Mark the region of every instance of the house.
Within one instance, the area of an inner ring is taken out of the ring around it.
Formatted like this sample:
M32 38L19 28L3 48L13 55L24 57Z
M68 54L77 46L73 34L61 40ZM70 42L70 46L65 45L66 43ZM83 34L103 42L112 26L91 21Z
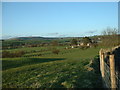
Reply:
M87 43L87 45L85 46L91 47L92 45L92 43Z
M84 45L83 41L81 44L80 42L80 46L83 46Z
M68 49L68 47L64 48L67 49Z
M79 46L80 46L80 44L76 45Z
M71 48L74 48L74 46L71 46Z

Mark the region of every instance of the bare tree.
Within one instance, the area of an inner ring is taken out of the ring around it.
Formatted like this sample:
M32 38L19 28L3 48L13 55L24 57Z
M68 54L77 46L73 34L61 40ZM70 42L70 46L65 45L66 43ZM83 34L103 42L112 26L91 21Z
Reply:
M112 28L108 27L106 29L102 31L102 35L117 35L118 34L118 30L116 28Z

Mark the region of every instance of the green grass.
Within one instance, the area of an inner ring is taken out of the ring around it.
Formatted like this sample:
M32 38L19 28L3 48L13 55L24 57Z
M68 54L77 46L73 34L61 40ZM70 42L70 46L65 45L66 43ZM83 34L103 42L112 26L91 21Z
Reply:
M4 70L12 68L21 67L22 66L36 64L41 63L54 61L59 60L64 60L64 58L17 58L11 59L13 58L9 59L11 58L5 58L7 59L3 59L2 64L3 69L2 67L3 71Z
M25 51L30 52L34 50L36 51L40 51L47 50L47 47L24 47L22 48L10 49L6 51L16 52L14 51L21 51L21 50Z
M100 47L96 48L89 48L85 50L81 50L80 48L68 49L64 49L64 47L57 47L60 51L61 52L57 55L52 53L51 49L47 48L46 51L32 53L27 53L28 57L16 58L5 58L2 60L3 64L3 70L2 72L3 76L2 80L3 84L3 88L92 88L101 87L101 85L99 81L97 85L96 83L96 80L100 79L100 77L99 73L95 73L95 71L94 67L90 66L89 65L90 60L94 60L94 57L98 54ZM29 49L29 52L32 50L39 50L36 48L28 48L25 50ZM41 56L36 56L39 54L41 54Z
M66 63L65 61L64 63L59 61L60 62L54 62L39 64L34 65L30 65L26 66L13 69L8 69L10 70L3 71L3 78L5 77L7 78L3 79L3 83L5 82L5 84L3 84L3 88L4 87L13 87L11 88L16 87L41 87L40 85L42 84L42 87L51 87L49 85L46 86L46 84L49 84L51 81L52 80L53 80L58 77L59 77L59 78L58 79L60 79L61 76L62 77L66 78L65 77L64 74L65 76L68 72L68 69L70 69L70 64L72 63L68 62ZM37 83L38 83L40 84L36 86ZM62 72L66 72L66 74L64 73ZM58 82L59 80L55 80ZM14 85L11 84L14 83ZM72 64L74 65L73 62ZM63 68L60 68L61 67ZM9 85L10 83L10 86Z

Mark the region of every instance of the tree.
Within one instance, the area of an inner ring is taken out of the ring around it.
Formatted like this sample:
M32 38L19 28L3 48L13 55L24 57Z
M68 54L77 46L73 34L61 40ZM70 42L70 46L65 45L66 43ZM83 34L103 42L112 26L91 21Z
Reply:
M73 45L77 45L77 39L72 39L71 44Z
M82 41L85 45L88 43L92 43L92 40L88 37L84 37L83 36Z
M117 31L118 32L116 28L112 28L108 27L106 29L102 31L102 35L117 35Z

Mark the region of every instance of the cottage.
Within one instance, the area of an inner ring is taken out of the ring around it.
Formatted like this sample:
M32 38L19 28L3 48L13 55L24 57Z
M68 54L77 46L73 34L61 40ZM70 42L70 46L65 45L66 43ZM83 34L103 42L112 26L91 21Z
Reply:
M68 47L64 48L67 49L68 49Z
M76 45L79 46L80 46L80 44Z
M87 46L90 46L92 44L88 43L87 42Z
M71 46L71 48L74 48L74 46Z
M81 44L80 42L80 46L83 46L84 45L83 41Z

